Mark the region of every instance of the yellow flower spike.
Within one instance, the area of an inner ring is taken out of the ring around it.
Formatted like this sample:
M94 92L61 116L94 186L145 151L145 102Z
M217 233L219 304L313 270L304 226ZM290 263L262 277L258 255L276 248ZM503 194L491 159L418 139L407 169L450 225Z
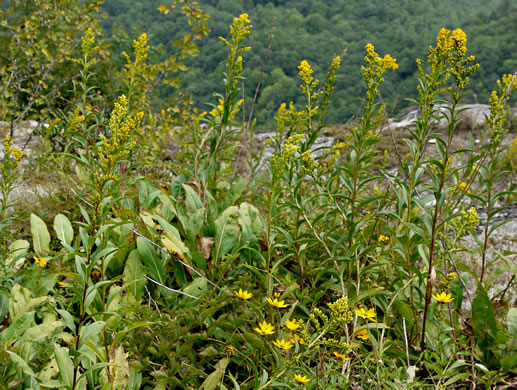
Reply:
M287 320L286 323L287 328L293 331L297 329L301 326L299 321L298 323L296 319L292 319L294 320Z
M300 70L299 74L301 78L305 85L309 85L313 80L313 70L309 63L306 60L302 60L298 68Z
M336 357L344 361L346 360L350 360L350 357L347 357L346 354L342 354L335 351L333 352Z
M291 349L294 345L294 344L291 340L287 341L282 338L283 339L278 339L275 341L273 341L273 344L277 347L281 349L287 350Z
M266 300L270 305L279 308L284 308L288 307L288 304L285 304L284 300L278 300L277 298L273 299L272 299L269 297L267 297Z
M445 291L438 294L433 294L432 297L436 299L439 302L444 303L448 303L453 301L454 299L450 293L448 295Z
M309 378L304 375L299 374L295 374L294 377L295 381L302 384L306 383L310 381L310 378Z
M362 330L357 332L356 333L356 337L357 337L363 340L366 340L371 336L367 333L369 332L365 329Z
M33 258L36 263L41 267L42 267L42 268L46 266L47 262L45 259L34 256Z
M259 323L259 328L254 328L254 330L258 333L263 336L274 334L274 327L273 325L268 323L265 320L261 323Z
M371 321L375 322L376 313L374 308L372 308L367 311L363 308L359 308L354 311L356 315L364 319L367 319Z
M244 300L247 300L249 299L254 295L251 293L246 290L239 289L238 291L235 291L236 296Z

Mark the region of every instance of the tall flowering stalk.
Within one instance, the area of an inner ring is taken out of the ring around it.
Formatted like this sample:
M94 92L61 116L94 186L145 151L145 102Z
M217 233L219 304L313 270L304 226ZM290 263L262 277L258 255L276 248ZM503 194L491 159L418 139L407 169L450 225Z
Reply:
M465 167L456 168L452 167L453 153L451 146L457 124L457 105L462 97L462 93L469 81L469 76L478 69L478 64L472 65L475 57L467 55L467 36L460 28L452 32L444 28L439 32L435 48L430 46L428 58L429 73L425 73L421 61L417 60L418 69L420 74L420 84L418 88L420 115L416 122L416 129L411 132L414 140L408 140L412 163L401 164L408 177L407 182L397 181L404 188L406 212L402 215L407 237L412 239L402 239L408 264L413 267L414 256L412 248L417 242L424 266L427 266L427 272L421 341L420 346L424 349L427 318L432 291L433 262L436 256L439 232L443 230L454 205L465 195L466 190L458 191L456 182L452 185L447 184ZM433 133L433 122L437 117L445 120L447 124L447 134L445 139L438 133ZM434 195L434 208L422 207L419 193L424 190L431 191ZM424 210L423 220L424 230L415 224L417 210ZM436 155L425 161L428 153L428 146L431 141L436 145ZM454 83L452 87L448 87L448 81L452 78ZM428 175L429 180L424 179L424 172ZM425 243L418 243L423 238ZM427 247L426 251L421 249Z
M8 218L6 215L8 209L11 205L9 201L9 195L14 188L14 184L17 177L16 171L20 163L23 153L19 148L13 145L10 136L6 136L3 143L3 155L0 159L0 170L1 174L0 181L0 255L3 255L8 240L7 237L6 230L8 223L12 218ZM5 266L5 261L1 263Z

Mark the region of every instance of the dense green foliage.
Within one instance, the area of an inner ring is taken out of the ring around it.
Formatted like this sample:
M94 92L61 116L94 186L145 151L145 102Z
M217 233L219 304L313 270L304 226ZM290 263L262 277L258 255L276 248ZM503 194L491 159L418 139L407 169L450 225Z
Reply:
M163 17L183 20L183 29L171 53L149 44L146 32L118 38L102 38L96 12L101 3L78 0L16 0L1 9L0 36L5 47L0 68L0 174L0 389L131 390L199 389L203 390L330 389L421 389L512 388L517 374L517 293L515 257L493 233L510 220L500 218L506 201L516 196L517 136L509 134L507 106L517 83L517 75L506 74L497 80L488 100L489 114L483 127L467 130L459 118L469 113L460 106L470 82L481 68L467 49L467 36L463 30L440 28L417 64L416 119L396 137L381 128L387 118L379 92L400 70L403 61L366 43L355 83L362 86L358 116L332 145L316 147L319 137L325 133L341 67L349 56L331 55L318 69L305 59L288 65L299 86L292 94L297 104L281 103L275 111L276 133L263 145L256 141L254 123L243 116L242 79L253 52L248 45L255 21L243 12L220 34L225 56L220 81L206 102L209 111L198 110L180 86L178 74L187 70L187 60L200 54L197 44L208 35L207 16L194 0L174 0L172 5L159 7ZM40 142L28 158L22 151L22 120L44 120L29 135ZM460 148L455 141L460 135L466 142ZM126 51L116 56L115 43ZM477 214L482 208L487 213L484 221ZM263 160L266 144L271 157Z
M407 1L389 0L380 2L372 0L266 1L240 0L204 0L199 3L212 18L207 22L212 31L208 38L200 42L200 55L188 62L189 68L181 77L186 90L190 92L197 104L210 100L224 66L224 46L219 40L236 12L246 10L253 22L254 28L248 44L254 49L244 57L247 70L243 73L246 105L249 109L268 51L269 31L274 20L274 35L255 111L259 124L272 128L274 114L282 102L299 102L297 74L291 65L307 58L317 72L326 72L327 58L347 51L337 77L334 97L328 116L329 123L345 123L361 109L358 98L363 92L359 79L364 45L370 41L382 52L389 52L401 59L398 71L390 76L382 90L383 98L395 115L409 104L403 97L415 97L417 73L415 58L425 56L427 46L441 27L461 27L471 38L470 49L483 66L482 71L475 74L467 92L469 102L486 101L491 87L503 73L511 73L517 69L517 43L513 37L517 26L517 3L508 0L438 1L411 0ZM123 30L133 36L139 31L148 31L150 42L170 47L170 42L177 40L184 26L177 18L159 14L156 10L163 1L157 0L147 1L107 0L104 7L109 17L102 22L108 33L120 37Z

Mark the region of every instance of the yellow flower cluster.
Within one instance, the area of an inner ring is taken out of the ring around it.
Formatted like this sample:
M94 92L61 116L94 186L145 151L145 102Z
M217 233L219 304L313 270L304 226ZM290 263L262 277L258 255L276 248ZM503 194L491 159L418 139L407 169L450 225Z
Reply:
M447 291L449 288L451 283L455 278L456 280L457 275L455 272L451 272L446 275L440 283L443 290L443 291Z
M378 92L377 88L384 82L383 76L386 71L399 69L395 58L388 54L381 58L375 51L374 47L370 42L366 46L366 55L364 59L366 63L366 66L360 66L363 74L363 79L366 85L366 99L369 104L373 104Z
M468 211L461 210L459 216L451 220L451 225L456 231L457 237L463 237L468 231L472 231L476 229L480 221L479 217L475 208L471 207Z
M233 19L233 23L230 27L230 30L234 46L237 47L240 42L248 35L250 34L250 30L253 26L250 24L249 15L245 13ZM224 42L231 48L232 46L226 39L220 38Z
M512 75L506 74L502 76L502 80L497 81L499 92L492 91L489 101L490 111L490 115L487 121L487 127L491 134L493 147L498 147L502 139L503 134L505 133L506 113L504 107L510 96L511 91L517 87L517 74Z
M305 85L308 85L312 83L313 79L313 70L309 63L305 60L302 60L299 66L298 67L300 76Z
M456 51L458 56L462 56L462 57L466 55L467 49L466 45L467 43L467 37L465 33L460 29L455 29L457 30L454 30L450 38L450 46Z
M85 35L81 38L81 49L83 54L87 54L89 56L99 50L99 47L94 47L95 41L95 35L92 29L93 28L88 28ZM90 65L94 63L95 63L95 59L93 59L87 64Z
M111 137L109 141L103 134L99 136L102 142L102 146L98 148L99 157L106 172L119 161L129 154L130 149L135 145L135 141L131 141L131 135L138 125L144 116L143 112L128 115L128 101L126 95L121 95L116 103L109 122L109 126Z
M459 192L469 194L471 194L470 187L466 182L462 181L457 186Z
M466 222L471 230L474 229L479 224L480 220L476 210L473 206L467 212L463 211L461 212L462 216L466 221Z
M218 121L222 116L224 111L224 103L223 99L219 98L218 101L218 105L208 113L213 117L214 121ZM232 122L236 115L240 110L240 106L243 104L244 100L240 99L232 108L232 109L228 116L228 122Z
M341 152L345 150L348 146L348 144L344 142L340 142L338 141L330 150L329 155L330 153L329 164L329 165L333 165L337 159L341 154Z
M7 135L4 140L3 144L4 150L4 156L0 161L3 177L2 175L2 179L5 180L12 175L13 171L19 166L23 153L18 147L12 147L13 143L11 142L11 138Z
M389 237L382 234L380 234L378 238L378 242L379 244L383 244L389 242Z
M311 150L307 150L298 157L302 160L303 167L302 165L302 168L304 172L309 174L313 172L314 172L314 170L318 168L318 164L311 155Z
M272 155L272 162L274 167L279 170L283 170L287 164L290 158L292 157L299 151L300 147L298 144L305 138L305 134L296 134L291 136L286 140L283 148L280 155Z
M369 43L366 46L366 52L367 54L364 60L366 63L379 69L379 72L381 69L383 74L387 69L397 70L399 66L396 62L396 59L389 54L387 54L382 58L376 53L373 44Z

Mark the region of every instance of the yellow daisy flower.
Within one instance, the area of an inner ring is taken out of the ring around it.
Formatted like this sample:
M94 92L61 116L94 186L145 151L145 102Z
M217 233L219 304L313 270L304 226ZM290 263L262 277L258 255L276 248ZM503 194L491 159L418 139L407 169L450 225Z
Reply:
M375 322L376 313L374 308L372 308L367 311L363 308L358 308L360 309L355 309L355 314L360 317Z
M310 378L309 378L304 375L299 374L295 374L294 377L294 378L297 382L302 384L306 383L310 381Z
M258 328L254 328L255 331L261 335L266 336L264 335L269 335L274 334L274 327L273 325L268 323L265 320L261 323L259 323L259 327Z
M343 360L343 361L348 360L350 360L350 357L347 357L346 354L342 354L335 351L333 352L336 357Z
M239 291L235 291L236 296L244 300L247 300L251 298L254 295L246 290L239 289Z
M296 319L292 319L294 320L287 320L286 323L287 328L293 331L297 329L301 326L299 321L298 323Z
M36 263L41 267L42 267L42 268L46 266L47 262L45 259L34 256L33 258Z
M288 350L294 346L293 342L289 340L290 341L287 341L283 339L278 339L275 341L273 341L273 344L279 348L286 350Z
M438 302L447 303L452 302L454 299L450 293L448 294L445 292L443 292L439 294L433 294L432 297L436 299Z
M288 307L288 304L285 304L284 300L278 300L277 298L273 299L272 299L269 297L267 297L266 300L270 305L279 308L283 308Z
M364 329L356 333L356 336L361 339L363 340L367 340L370 336L368 333L366 329Z

